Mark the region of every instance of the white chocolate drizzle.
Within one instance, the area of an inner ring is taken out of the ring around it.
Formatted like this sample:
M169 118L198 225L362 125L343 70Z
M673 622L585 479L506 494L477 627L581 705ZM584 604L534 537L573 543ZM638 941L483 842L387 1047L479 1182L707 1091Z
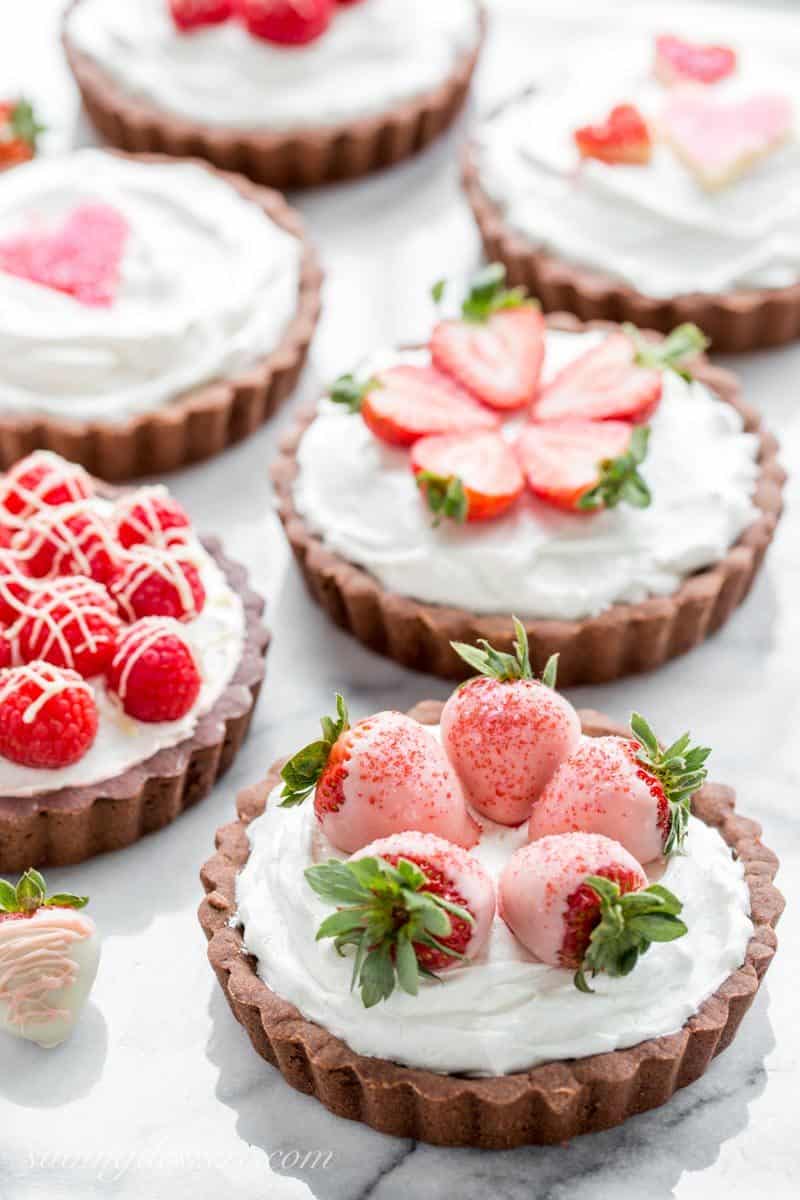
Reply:
M146 544L136 544L124 553L119 570L109 588L117 602L124 617L132 623L138 619L133 597L139 589L153 574L175 590L182 612L182 619L191 620L200 614L192 587L181 563L192 561L189 553L181 547L175 545L169 550L162 550Z
M32 724L41 711L52 699L68 690L80 690L89 695L94 703L94 694L89 684L73 671L56 667L46 662L37 661L0 672L0 705L10 698L23 683L33 682L39 689L39 694L29 702L23 714L23 724Z

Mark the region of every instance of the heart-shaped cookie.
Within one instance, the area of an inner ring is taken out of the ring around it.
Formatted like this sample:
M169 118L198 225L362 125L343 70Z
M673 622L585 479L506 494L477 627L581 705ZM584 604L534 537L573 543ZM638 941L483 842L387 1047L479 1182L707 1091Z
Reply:
M730 75L736 70L737 54L732 48L722 45L711 45L692 43L672 35L661 35L656 38L654 69L657 78L668 86L681 81L692 81L704 84L713 84Z

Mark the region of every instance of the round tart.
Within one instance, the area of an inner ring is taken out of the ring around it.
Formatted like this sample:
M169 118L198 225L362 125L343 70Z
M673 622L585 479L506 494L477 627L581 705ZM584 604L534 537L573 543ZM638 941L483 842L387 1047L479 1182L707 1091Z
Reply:
M737 352L784 343L800 335L800 239L796 200L800 179L800 154L793 129L800 101L795 74L747 47L694 46L675 37L619 38L594 44L535 86L505 102L480 124L464 156L464 183L488 256L506 263L511 282L526 285L547 310L568 309L584 319L605 317L665 331L685 320L701 325L717 351Z
M109 481L168 471L217 453L254 431L293 389L303 365L319 311L321 275L298 218L279 195L200 163L81 150L69 155L40 159L8 173L0 203L0 291L6 302L2 332L4 368L0 372L0 462L5 467L36 448L52 449Z
M646 722L634 714L629 733L596 712L576 712L531 673L521 628L514 657L465 648L483 657L484 672L446 702L423 702L408 715L381 712L351 727L340 697L337 718L323 720L323 739L273 767L265 781L238 796L238 820L217 832L217 852L200 873L207 893L199 913L215 975L256 1050L297 1089L314 1095L331 1111L390 1134L442 1144L502 1148L531 1143L554 1143L612 1126L661 1103L698 1077L732 1040L774 953L782 898L772 885L778 859L761 844L759 825L736 815L732 789L704 782L707 749L691 746L688 734L663 751ZM581 775L582 808L572 805L562 785Z
M162 486L115 493L95 482L83 469L47 452L35 452L0 480L0 806L0 869L13 872L34 865L71 863L128 845L167 824L205 796L234 759L246 735L262 682L268 635L261 621L264 601L248 588L245 570L225 557L218 540L197 538L185 513Z
M147 0L133 11L124 0L74 0L65 17L64 40L67 56L92 122L111 143L128 150L161 152L176 156L200 154L219 167L241 171L259 182L283 189L352 178L392 165L426 146L448 127L464 104L482 40L484 14L476 0L440 0L435 6L421 0L398 4L393 0L367 0L338 6L329 0L313 0L304 7L261 3L257 0L213 6L209 23L188 28L181 22L180 0L173 0L174 18L168 0ZM266 9L282 8L298 28L274 28Z

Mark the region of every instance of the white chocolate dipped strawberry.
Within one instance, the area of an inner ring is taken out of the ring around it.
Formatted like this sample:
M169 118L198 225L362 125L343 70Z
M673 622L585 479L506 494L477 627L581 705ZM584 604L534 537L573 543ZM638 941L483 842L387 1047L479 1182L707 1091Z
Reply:
M405 832L371 842L346 862L331 861L308 868L304 874L310 886L324 900L336 905L338 910L321 924L316 939L334 938L337 952L355 946L353 986L359 985L364 1007L370 1007L389 996L397 985L408 994L417 995L420 977L436 978L436 972L455 967L478 954L486 942L495 912L495 889L491 878L478 860L462 848L430 833Z
M337 695L337 717L321 719L323 738L303 748L283 767L283 807L302 803L313 791L315 812L325 834L336 847L350 854L376 839L411 830L435 835L470 849L479 840L479 827L467 810L460 782L441 745L423 725L396 711L383 711L350 726L347 709L341 696Z
M683 905L669 890L657 884L649 885L645 874L632 855L613 839L597 834L574 833L549 836L519 849L505 868L498 889L500 914L519 941L533 954L546 964L575 970L574 984L582 991L591 991L585 974L628 975L653 942L670 941L684 935L688 928L678 917Z
M87 898L66 894L47 896L45 881L39 872L31 869L23 875L16 887L0 879L0 1030L48 1048L56 1047L69 1036L86 1001L96 975L100 953L100 942L94 922L79 910L87 904Z
M521 623L514 618L516 637L513 654L499 652L482 639L480 648L459 643L453 644L459 656L481 673L457 689L446 702L441 720L442 742L462 784L466 798L479 813L503 825L518 825L527 819L549 780L562 762L577 748L581 737L579 717L569 702L555 691L557 655L549 660L540 682L531 669L527 635Z
M686 836L692 796L701 787L707 775L705 764L711 749L692 746L688 732L663 751L646 719L635 713L631 719L632 738L612 737L584 738L573 754L561 764L532 810L528 831L531 842L550 835L579 831L612 837L643 864L681 850Z

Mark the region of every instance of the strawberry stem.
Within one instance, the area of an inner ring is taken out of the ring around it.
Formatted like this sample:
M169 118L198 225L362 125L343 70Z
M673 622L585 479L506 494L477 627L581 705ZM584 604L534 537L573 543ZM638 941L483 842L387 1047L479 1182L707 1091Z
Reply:
M648 426L638 426L633 429L628 450L617 458L601 460L598 466L598 482L581 496L578 502L578 509L585 511L595 511L601 508L616 508L622 501L640 509L649 507L652 501L652 494L648 485L637 469L647 457L650 430Z
M342 695L336 693L336 719L325 716L321 718L322 738L309 744L296 753L283 767L281 774L284 784L281 794L281 807L292 807L302 803L314 790L328 760L332 747L343 733L350 728L348 710Z
M528 305L532 305L535 301L529 300L525 287L505 288L506 268L500 263L495 262L483 268L472 277L469 291L462 304L462 316L465 320L475 322L485 322L496 312Z
M584 881L596 894L600 904L600 919L591 932L590 942L581 965L574 975L575 986L584 993L594 992L586 980L586 972L591 971L593 977L601 971L613 977L625 976L630 973L653 942L668 942L684 936L689 929L679 917L683 904L675 895L663 886L655 884L643 889L622 894L618 883L601 876L589 875Z
M339 376L331 387L329 394L330 400L347 408L349 412L354 413L360 412L365 398L369 393L382 385L379 380L373 377L365 381L359 379L354 375L350 373Z
M432 525L438 528L443 518L448 518L462 524L466 521L469 509L468 498L461 479L457 476L444 476L431 471L420 471L416 476L417 485L424 496L428 507L435 516Z
M32 150L36 148L38 136L45 131L46 126L38 123L32 104L23 97L18 100L11 113L10 122L11 129L14 135L29 145Z
M709 340L697 326L691 323L685 323L672 330L666 337L659 341L653 341L643 338L638 328L627 322L623 327L624 332L633 340L636 351L635 361L637 365L658 369L671 369L687 380L692 380L692 374L684 364L684 360L695 356L705 350L710 344Z
M4 879L0 879L0 913L23 913L31 916L41 907L83 908L88 902L88 898L65 893L58 893L48 897L45 880L41 873L31 867L21 876L16 887Z
M637 758L644 768L661 782L670 808L670 827L664 847L665 856L681 851L688 831L688 822L691 811L691 799L707 778L706 762L711 752L709 747L691 746L689 732L684 734L665 750L661 749L657 738L647 720L638 713L633 713L630 722L631 731L638 745Z
M524 626L514 615L512 619L516 637L513 643L513 654L499 651L494 648L484 639L478 639L478 647L459 642L451 642L452 647L458 655L481 675L491 677L503 681L510 681L522 679L535 679L530 660L528 636ZM555 688L559 655L557 653L549 657L542 674L540 682L551 689Z

